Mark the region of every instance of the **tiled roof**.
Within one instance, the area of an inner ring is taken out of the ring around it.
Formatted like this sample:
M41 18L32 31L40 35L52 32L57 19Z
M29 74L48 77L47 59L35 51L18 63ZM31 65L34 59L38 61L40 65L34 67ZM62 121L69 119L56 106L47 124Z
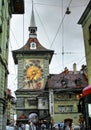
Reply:
M16 51L35 51L34 49L30 49L30 44L31 42L35 42L36 44L36 51L40 51L40 50L47 51L49 50L47 49L41 45L36 37L34 38L29 38L27 42L23 47Z
M48 88L54 89L59 88L57 89L70 88L83 88L87 86L88 84L87 80L84 75L80 73L80 71L75 74L73 73L75 72L69 71L67 74L63 73L63 72L59 74L54 74L50 75L49 79L48 80Z
M54 51L53 50L47 49L41 45L36 37L35 38L33 37L34 38L30 37L29 38L26 44L21 48L17 50L12 51L13 53L14 61L17 65L17 59L16 55L19 54L24 54L22 55L27 54L41 54L39 55L46 54L50 54L50 62L52 57L54 53ZM31 43L34 42L36 43L36 49L31 49L30 47L30 43Z

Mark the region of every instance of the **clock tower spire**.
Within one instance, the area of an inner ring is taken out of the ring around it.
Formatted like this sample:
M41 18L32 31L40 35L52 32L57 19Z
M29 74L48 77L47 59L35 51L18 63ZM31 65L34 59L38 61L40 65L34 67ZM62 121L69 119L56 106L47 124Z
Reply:
M29 31L29 37L33 37L32 38L37 36L36 32L37 30L36 23L35 23L34 10L33 0L32 1L32 11L31 16L30 25L28 29Z

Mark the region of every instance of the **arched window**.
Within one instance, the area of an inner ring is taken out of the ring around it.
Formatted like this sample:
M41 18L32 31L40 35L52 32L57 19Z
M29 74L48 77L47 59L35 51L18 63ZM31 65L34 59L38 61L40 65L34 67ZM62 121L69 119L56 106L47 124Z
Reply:
M30 43L30 49L36 49L36 44L37 43L34 42Z

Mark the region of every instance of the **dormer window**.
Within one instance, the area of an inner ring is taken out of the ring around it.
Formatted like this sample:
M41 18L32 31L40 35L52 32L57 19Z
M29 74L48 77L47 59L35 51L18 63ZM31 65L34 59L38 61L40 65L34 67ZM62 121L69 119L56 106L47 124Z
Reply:
M36 49L36 44L37 43L34 42L30 43L30 49Z

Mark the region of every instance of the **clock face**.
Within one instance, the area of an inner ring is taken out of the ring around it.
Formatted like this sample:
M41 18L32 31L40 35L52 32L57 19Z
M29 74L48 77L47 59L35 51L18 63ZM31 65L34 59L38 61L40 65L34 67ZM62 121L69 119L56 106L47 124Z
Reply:
M38 66L32 65L31 67L30 65L26 72L26 74L27 78L29 78L32 82L34 80L35 81L39 80L42 76L42 70L40 66Z
M25 68L24 73L25 74L24 77L24 86L25 88L36 89L43 89L44 80L43 75L43 62L40 60L26 60L25 64Z

